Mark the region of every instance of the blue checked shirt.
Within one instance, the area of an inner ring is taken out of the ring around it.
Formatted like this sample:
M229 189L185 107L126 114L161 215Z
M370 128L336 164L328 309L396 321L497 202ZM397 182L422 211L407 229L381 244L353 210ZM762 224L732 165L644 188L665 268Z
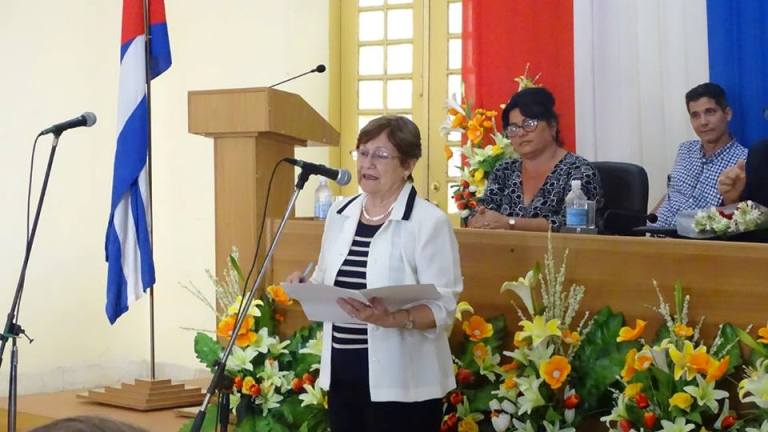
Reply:
M738 160L747 158L747 149L734 140L708 157L704 155L700 140L692 140L680 144L673 169L668 178L668 190L667 195L657 211L658 221L651 226L674 228L677 214L681 211L707 208L721 205L722 198L717 189L717 181L721 172L727 168L734 165Z

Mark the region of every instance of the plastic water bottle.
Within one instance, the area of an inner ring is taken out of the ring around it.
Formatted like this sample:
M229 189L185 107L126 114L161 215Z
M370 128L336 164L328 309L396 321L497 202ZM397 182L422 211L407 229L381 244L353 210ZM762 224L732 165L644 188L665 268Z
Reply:
M566 217L566 227L583 228L587 226L588 222L588 208L587 199L581 188L581 180L571 180L571 190L566 197L565 201Z
M330 189L328 186L326 178L322 177L319 180L319 184L315 190L314 201L314 217L318 220L325 220L333 201L333 197Z

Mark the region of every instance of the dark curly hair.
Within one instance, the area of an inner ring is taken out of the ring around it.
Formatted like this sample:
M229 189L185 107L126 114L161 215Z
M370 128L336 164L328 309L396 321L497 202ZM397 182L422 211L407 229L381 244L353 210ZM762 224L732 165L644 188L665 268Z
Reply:
M519 91L512 96L502 112L502 121L505 131L509 125L509 114L515 109L519 109L522 115L530 119L546 121L549 126L556 129L555 140L559 146L563 146L560 136L559 123L559 117L557 113L554 109L555 103L555 99L552 93L547 89L543 87L531 87Z

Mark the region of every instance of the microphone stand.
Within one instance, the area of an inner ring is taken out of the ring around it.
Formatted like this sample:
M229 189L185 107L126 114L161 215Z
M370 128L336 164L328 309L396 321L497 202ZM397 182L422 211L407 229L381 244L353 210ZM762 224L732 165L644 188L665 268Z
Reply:
M244 320L257 288L261 283L265 273L266 268L274 253L276 245L281 235L288 218L294 207L299 194L303 188L310 175L308 171L302 168L297 181L292 195L286 208L276 232L272 240L264 260L260 268L258 275L247 296L241 303L237 319L228 343L218 362L217 367L212 378L203 401L196 416L191 428L191 432L200 432L204 422L206 414L206 410L211 398L215 392L223 387L224 375L227 360L230 355L235 343L237 334Z
M17 338L22 334L31 344L33 341L17 321L17 316L24 287L27 269L41 213L43 203L47 189L52 166L61 132L55 132L41 190L31 231L27 239L24 258L14 296L0 340L0 368L6 345L10 339L12 345L11 352L11 361L9 381L8 416L7 431L16 432L16 426L18 374L18 355Z

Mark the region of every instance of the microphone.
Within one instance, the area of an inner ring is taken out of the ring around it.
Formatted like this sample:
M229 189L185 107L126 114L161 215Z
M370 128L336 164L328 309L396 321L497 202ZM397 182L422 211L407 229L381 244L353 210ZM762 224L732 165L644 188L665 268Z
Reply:
M322 73L326 71L326 66L323 64L319 64L313 69L295 76L279 82L275 84L269 86L268 88L273 88L277 86L296 79L308 74L313 73Z
M293 165L298 167L312 175L320 175L334 181L338 184L342 186L349 184L351 180L351 175L349 171L345 169L334 169L321 164L317 164L293 158L285 158L283 160Z
M40 136L52 133L55 135L59 135L66 130L73 128L85 126L86 127L91 127L96 123L97 119L96 115L91 112L86 112L77 117L54 125L40 132Z

